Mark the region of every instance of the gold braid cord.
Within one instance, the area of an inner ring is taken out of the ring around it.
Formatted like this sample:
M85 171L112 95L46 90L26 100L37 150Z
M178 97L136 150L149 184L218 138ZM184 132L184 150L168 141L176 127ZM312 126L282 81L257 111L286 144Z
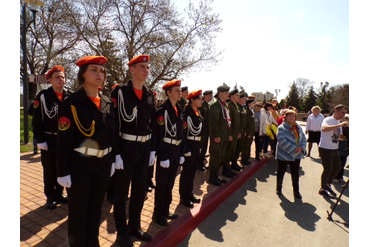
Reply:
M77 126L81 133L87 137L91 137L94 133L95 129L95 121L93 120L91 125L89 129L85 129L80 122L78 118L77 112L75 107L72 105L71 104L71 109L73 116L75 122ZM87 132L90 132L90 134L85 133Z

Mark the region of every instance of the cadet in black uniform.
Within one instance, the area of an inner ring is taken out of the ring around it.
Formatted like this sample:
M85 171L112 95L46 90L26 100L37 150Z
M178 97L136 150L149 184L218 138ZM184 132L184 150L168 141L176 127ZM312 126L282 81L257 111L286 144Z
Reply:
M195 197L193 193L193 183L197 167L197 161L199 160L201 145L201 141L204 122L202 117L198 110L202 103L201 94L202 90L190 92L187 98L189 100L189 104L185 107L184 116L184 135L183 139L184 145L184 153L185 161L182 166L182 170L180 178L179 188L180 198L180 203L181 203L188 207L193 208L193 203L200 203L200 198Z
M67 199L65 195L63 195L63 187L58 184L57 179L57 175L55 151L57 139L58 119L57 115L58 113L58 108L62 103L62 102L70 93L64 90L65 81L64 68L56 64L46 75L47 78L52 86L47 89L42 91L37 95L33 104L34 110L32 123L34 136L37 140L38 144L37 145L41 150L41 161L43 168L44 192L47 199L47 208L51 209L55 209L58 203L67 203Z
M153 137L155 111L153 91L144 85L150 71L150 57L147 55L138 55L130 60L128 64L132 76L131 80L124 84L114 88L111 94L112 100L118 104L115 108L119 132L118 151L116 158L116 187L114 197L114 215L117 232L117 237L116 244L123 246L132 246L132 241L128 235L133 235L144 241L149 241L153 238L141 229L141 214L147 190L147 186L148 166L152 166L155 161L155 153ZM128 195L130 184L131 182L131 190L129 206L129 217L127 224L126 209L126 202Z
M169 212L169 208L172 201L172 191L177 173L178 166L184 162L182 142L183 136L183 124L182 109L176 102L180 100L181 96L180 86L182 80L168 81L163 87L168 98L158 109L156 113L156 150L157 154L156 171L155 208L154 206L153 218L156 223L162 226L167 226L167 219L175 219L179 217L177 215Z
M147 184L147 191L150 192L156 187L152 180L153 179L154 171L154 165L152 165L148 167L148 171ZM154 101L154 105L156 109L157 107L158 101L157 96L157 92L153 91Z
M104 65L107 59L101 56L88 56L77 61L76 65L80 67L78 74L78 81L81 86L79 90L69 96L61 106L58 115L58 137L56 150L58 181L60 185L67 187L68 197L68 233L69 243L71 247L99 246L99 231L102 205L110 176L114 173L115 143L116 130L115 123L114 106L110 99L99 92L99 88L106 80L106 71Z
M188 92L188 88L186 85L185 87L181 87L181 97L179 101L177 102L180 106L182 109L183 111L185 106L188 102L187 101Z

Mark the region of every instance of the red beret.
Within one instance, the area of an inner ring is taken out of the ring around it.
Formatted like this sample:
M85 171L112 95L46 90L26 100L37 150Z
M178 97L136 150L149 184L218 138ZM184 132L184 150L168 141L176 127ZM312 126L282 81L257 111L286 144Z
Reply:
M170 81L163 85L162 89L165 90L167 88L175 86L181 86L181 80L172 80L174 81Z
M158 95L156 91L153 91L153 95L157 96Z
M76 62L76 65L80 67L85 64L98 64L103 65L107 62L107 58L106 58L102 56L89 56L82 58Z
M150 62L150 58L149 55L140 55L136 56L129 61L130 62L126 64L129 66L130 66L136 63L145 62Z
M54 72L63 72L65 71L63 67L58 65L55 66L47 72L47 74L45 75L48 80L49 78L49 76Z
M255 99L255 96L253 95L249 95L251 96L248 96L247 100Z
M194 97L198 96L202 94L202 90L196 90L198 91L193 91L188 94L187 99L189 100Z

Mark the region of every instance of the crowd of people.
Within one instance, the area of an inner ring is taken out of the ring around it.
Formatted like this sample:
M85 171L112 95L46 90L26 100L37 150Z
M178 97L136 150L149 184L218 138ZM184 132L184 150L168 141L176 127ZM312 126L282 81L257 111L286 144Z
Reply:
M37 145L41 150L41 161L44 172L44 188L47 209L55 209L58 203L68 203L68 236L70 246L99 246L98 239L102 204L105 196L114 204L114 216L117 232L116 245L121 246L134 246L129 236L135 236L144 241L149 241L153 238L141 229L141 213L147 192L155 189L153 221L160 226L167 226L168 220L179 218L171 211L172 193L179 166L181 170L179 187L180 203L190 208L202 201L192 193L196 170L209 170L208 183L213 186L220 186L227 181L222 176L232 178L246 166L251 164L251 144L255 143L255 159L260 160L274 155L278 161L276 194L281 195L283 178L288 165L291 169L294 197L303 198L299 192L299 165L302 158L310 155L313 143L318 143L324 169L321 180L320 195L334 196L330 186L333 179L343 180L343 156L348 156L348 116L340 123L348 108L342 106L335 107L333 115L324 119L319 107L314 107L307 121L306 134L297 122L297 112L293 106L279 111L276 99L266 103L256 102L254 95L249 96L225 85L217 87L217 92L198 90L188 92L188 88L181 85L181 80L168 81L162 87L168 99L158 105L157 94L144 84L150 72L150 56L138 55L130 60L128 65L132 78L128 82L114 85L109 98L100 91L106 80L107 72L104 66L108 59L101 56L89 56L77 60L79 89L74 93L64 89L65 82L64 67L54 66L46 75L52 87L39 92L33 104L33 129ZM341 140L345 143L341 147L343 152L339 155L337 146ZM65 186L68 197L62 193ZM126 202L130 196L127 212ZM272 152L267 152L270 144ZM209 155L208 167L206 159Z

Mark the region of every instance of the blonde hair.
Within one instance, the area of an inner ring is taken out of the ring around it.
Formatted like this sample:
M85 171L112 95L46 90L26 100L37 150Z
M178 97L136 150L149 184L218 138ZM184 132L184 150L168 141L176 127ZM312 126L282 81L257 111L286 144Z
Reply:
M311 111L312 113L315 109L319 109L320 113L321 112L321 108L318 106L313 106L315 107L312 107Z

